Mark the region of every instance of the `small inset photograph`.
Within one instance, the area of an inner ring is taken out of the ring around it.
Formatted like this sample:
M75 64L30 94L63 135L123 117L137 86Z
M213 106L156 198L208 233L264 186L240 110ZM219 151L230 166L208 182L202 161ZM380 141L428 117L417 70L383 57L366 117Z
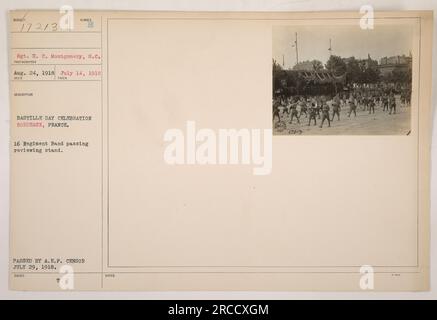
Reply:
M411 115L413 26L409 25L375 25L373 29L361 29L358 23L356 27L350 26L274 26L273 31L273 47L272 74L273 88L272 115L274 135L408 135L411 131Z

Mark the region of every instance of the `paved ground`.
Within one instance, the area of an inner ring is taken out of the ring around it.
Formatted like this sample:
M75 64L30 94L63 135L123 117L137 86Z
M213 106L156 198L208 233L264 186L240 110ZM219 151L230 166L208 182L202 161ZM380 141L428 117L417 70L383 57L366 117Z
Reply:
M276 117L273 124L273 134L276 135L405 135L409 133L410 129L410 107L399 107L399 103L395 114L390 115L386 112L383 112L381 107L375 107L375 114L368 114L368 111L363 111L361 107L357 107L357 116L354 118L353 113L349 119L347 115L349 108L342 108L339 122L336 117L331 123L329 128L326 119L322 129L319 126L322 120L317 118L317 126L312 122L311 126L308 126L308 119L303 114L300 120L300 124L296 124L296 119L293 119L293 124L290 124L290 118L285 114L282 119L282 125L278 125L278 121ZM286 126L284 129L284 122Z

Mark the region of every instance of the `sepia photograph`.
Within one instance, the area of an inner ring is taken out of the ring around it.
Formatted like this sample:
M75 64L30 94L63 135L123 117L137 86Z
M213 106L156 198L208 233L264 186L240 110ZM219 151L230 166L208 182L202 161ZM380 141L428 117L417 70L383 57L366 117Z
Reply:
M273 89L272 114L274 135L408 135L411 131L412 60L413 29L407 25L379 25L371 29L362 29L358 26L273 26L273 49L272 72Z

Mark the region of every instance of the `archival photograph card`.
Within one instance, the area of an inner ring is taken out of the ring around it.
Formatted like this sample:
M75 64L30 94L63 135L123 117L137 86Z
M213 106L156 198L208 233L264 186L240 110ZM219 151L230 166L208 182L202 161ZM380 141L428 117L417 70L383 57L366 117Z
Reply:
M11 10L9 29L11 203L10 214L10 289L38 291L88 290L197 291L422 291L429 290L429 226L431 117L432 11L375 12L371 15L357 12L187 12L75 11L66 9L62 11Z

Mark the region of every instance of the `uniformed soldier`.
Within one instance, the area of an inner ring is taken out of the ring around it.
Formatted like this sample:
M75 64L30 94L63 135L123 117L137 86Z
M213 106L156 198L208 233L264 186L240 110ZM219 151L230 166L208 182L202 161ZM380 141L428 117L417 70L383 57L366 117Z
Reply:
M282 100L281 98L281 102L279 106L279 107L281 118L282 121L282 117L283 119L285 113L289 111L287 111L288 100L287 98L283 98Z
M408 89L406 95L406 106L410 106L411 102L411 91L412 90Z
M375 111L375 101L376 99L372 97L369 99L368 106L369 114L373 113L374 115Z
M365 111L365 98L363 94L362 93L359 97L357 102L356 105L361 107L363 111L364 109Z
M319 96L318 95L315 99L316 103L316 113L318 117L318 119L322 119L321 118L320 112L322 103L322 98Z
M324 127L323 126L324 121L327 120L328 122L328 127L330 127L329 107L329 106L325 100L324 102L323 100L321 109L322 111L322 118L320 128Z
M311 120L314 120L314 125L317 125L316 120L317 111L317 107L315 102L313 102L312 101L311 106L309 109L309 119L308 126L312 125L311 124Z
M296 116L297 123L301 123L300 122L297 109L297 102L292 102L290 106L290 111L291 115L290 120L290 124L292 124L294 116L295 118Z
M384 111L388 111L389 107L388 109L388 97L386 93L385 92L382 98L383 111L386 112Z
M400 105L401 107L405 107L406 105L406 96L404 91L402 91L400 97L401 104Z
M340 121L340 100L338 96L335 96L332 101L332 120L333 122L334 118L336 114L338 118L338 121Z
M276 116L278 118L278 122L282 121L281 120L280 115L280 110L279 105L280 107L280 103L279 99L274 99L273 106L273 123L275 119Z
M305 97L301 97L298 104L299 104L299 110L300 108L299 115L299 119L303 113L305 113L305 117L307 117L308 116L307 111L307 103L304 98Z
M395 97L393 93L391 93L389 97L389 107L390 109L389 114L396 114L396 102Z
M363 111L367 111L368 109L370 100L368 96L367 95L363 97Z
M349 107L348 117L350 118L352 112L353 112L355 117L356 117L356 105L354 101L352 100L354 99L349 99L347 103L348 103Z
M379 107L381 106L382 97L380 92L378 92L375 98L375 105Z

